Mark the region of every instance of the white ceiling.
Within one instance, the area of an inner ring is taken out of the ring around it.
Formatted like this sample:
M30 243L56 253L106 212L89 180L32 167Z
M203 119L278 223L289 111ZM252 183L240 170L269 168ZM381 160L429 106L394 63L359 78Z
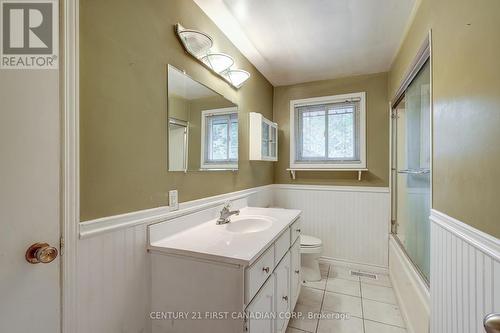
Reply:
M388 70L402 39L416 0L194 0L240 50L272 84L277 86L354 75L382 72Z
M219 95L213 91L200 83L194 80L177 69L169 65L168 72L168 93L176 95L188 100L192 100L206 97L215 96Z

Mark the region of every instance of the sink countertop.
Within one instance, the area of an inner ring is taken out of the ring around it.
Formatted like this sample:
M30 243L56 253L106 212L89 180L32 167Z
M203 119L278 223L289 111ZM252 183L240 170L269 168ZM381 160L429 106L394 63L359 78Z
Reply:
M186 256L190 257L240 265L247 266L251 265L286 228L300 216L301 211L293 209L269 208L246 207L240 210L237 220L246 217L253 218L259 215L272 220L271 226L267 229L255 232L244 233L230 232L226 227L230 224L220 225L216 225L216 218L190 228L171 235L150 244L148 248L153 251ZM245 223L243 220L236 223Z

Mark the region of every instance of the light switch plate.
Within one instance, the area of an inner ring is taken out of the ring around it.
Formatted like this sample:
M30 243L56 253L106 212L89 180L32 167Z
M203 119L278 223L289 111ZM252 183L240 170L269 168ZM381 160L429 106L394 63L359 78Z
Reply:
M169 205L170 211L174 211L179 209L178 198L178 191L176 190L172 190L170 191L169 192Z

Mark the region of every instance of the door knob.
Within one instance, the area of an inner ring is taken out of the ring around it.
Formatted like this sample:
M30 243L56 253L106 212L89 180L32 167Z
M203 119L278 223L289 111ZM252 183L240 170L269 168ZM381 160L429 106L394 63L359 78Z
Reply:
M58 254L58 250L54 247L53 247L46 243L35 243L30 246L26 252L25 257L28 262L32 264L45 263L50 263L56 258Z
M484 323L484 327L487 333L500 333L500 313L493 313L486 315L483 322Z

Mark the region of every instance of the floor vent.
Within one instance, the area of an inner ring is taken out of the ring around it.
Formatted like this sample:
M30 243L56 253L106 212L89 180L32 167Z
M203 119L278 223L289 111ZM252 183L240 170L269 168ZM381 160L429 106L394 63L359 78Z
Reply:
M373 279L377 279L377 275L375 274L363 272L352 271L351 269L350 274L352 276L363 277Z

